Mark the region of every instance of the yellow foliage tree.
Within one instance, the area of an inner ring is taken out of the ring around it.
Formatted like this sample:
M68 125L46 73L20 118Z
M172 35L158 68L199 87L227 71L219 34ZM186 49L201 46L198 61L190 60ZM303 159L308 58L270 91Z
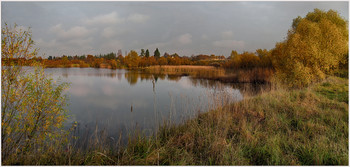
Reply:
M3 163L12 158L17 158L21 155L29 153L33 151L44 150L45 143L50 142L54 139L61 138L61 134L66 133L60 129L66 117L66 97L62 94L67 85L66 83L56 85L53 80L45 75L43 69L38 67L34 71L30 70L26 70L20 65L12 65L2 66L1 71L1 130L1 145L2 159ZM31 34L29 30L23 31L16 26L12 27L6 25L2 29L2 58L6 59L11 58L24 58L28 59L36 55L36 49L31 48L34 43L31 38Z
M338 13L332 10L327 12L317 9L307 14L305 18L298 17L293 20L292 29L289 30L287 38L284 42L276 44L275 48L272 52L273 62L279 79L291 87L301 87L306 86L311 83L318 80L324 79L325 75L338 67L339 64L345 61L345 57L348 53L348 32L347 21L340 17Z
M131 68L137 68L138 66L140 61L140 57L139 57L137 52L133 50L131 50L125 58L125 65L126 63L128 67Z

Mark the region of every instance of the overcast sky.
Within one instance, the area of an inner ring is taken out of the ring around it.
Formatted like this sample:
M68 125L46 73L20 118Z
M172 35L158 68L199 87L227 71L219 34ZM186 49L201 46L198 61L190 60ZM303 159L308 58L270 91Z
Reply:
M1 2L1 22L12 25L16 23L20 26L32 28L32 33L36 48L40 48L39 56L45 53L46 57L50 55L54 56L92 54L116 52L120 49L125 53L125 51L135 50L139 53L141 48L149 49L151 54L158 47L162 55L166 52L171 54L176 52L180 55L212 54L229 56L231 50L244 51L254 51L259 48L272 49L276 42L282 41L286 36L287 32L291 25L293 18L300 16L304 17L308 12L312 12L314 8L326 10L332 9L338 11L342 17L348 20L348 2L331 2Z

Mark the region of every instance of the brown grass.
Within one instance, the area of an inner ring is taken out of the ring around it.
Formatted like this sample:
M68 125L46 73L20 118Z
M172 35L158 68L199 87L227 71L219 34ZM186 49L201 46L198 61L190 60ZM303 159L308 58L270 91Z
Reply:
M210 66L191 66L183 65L181 66L152 66L146 69L147 72L154 73L161 73L170 75L189 76L200 79L217 80L224 82L231 83L271 83L272 78L274 71L269 68L258 68L250 69L244 70L246 69L240 69L232 71L225 70L224 68L218 68Z

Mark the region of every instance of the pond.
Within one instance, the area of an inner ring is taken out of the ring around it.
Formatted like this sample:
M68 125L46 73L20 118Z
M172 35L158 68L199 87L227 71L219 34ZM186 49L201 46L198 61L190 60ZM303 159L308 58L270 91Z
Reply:
M98 131L104 131L106 136L115 139L122 135L126 136L132 132L136 127L147 134L151 134L157 130L157 128L165 122L177 124L192 118L198 114L232 102L238 101L243 99L242 90L246 88L235 84L225 84L218 81L200 79L196 79L189 76L178 76L159 74L151 74L137 71L85 68L49 68L44 71L60 82L66 82L70 83L69 89L65 92L69 97L68 102L69 118L64 127L68 129L72 126L73 122L77 122L78 126L74 133L78 136L85 137L90 135Z

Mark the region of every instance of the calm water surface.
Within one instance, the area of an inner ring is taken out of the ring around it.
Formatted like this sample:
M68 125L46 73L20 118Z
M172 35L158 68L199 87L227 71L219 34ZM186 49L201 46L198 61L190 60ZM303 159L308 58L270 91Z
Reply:
M227 84L223 84L217 81L213 81L194 79L190 77L184 77L150 74L146 74L141 72L122 70L101 69L87 68L51 68L44 71L51 74L54 79L58 79L62 82L69 82L70 86L66 93L70 99L68 100L69 106L68 108L70 117L66 124L66 128L69 128L75 120L79 125L79 134L84 133L84 131L105 130L109 136L117 137L121 133L126 134L136 127L140 128L147 133L155 130L163 120L167 120L173 123L179 123L194 116L200 112L206 111L213 108L220 103L238 101L243 98L239 89L234 88L234 85Z

